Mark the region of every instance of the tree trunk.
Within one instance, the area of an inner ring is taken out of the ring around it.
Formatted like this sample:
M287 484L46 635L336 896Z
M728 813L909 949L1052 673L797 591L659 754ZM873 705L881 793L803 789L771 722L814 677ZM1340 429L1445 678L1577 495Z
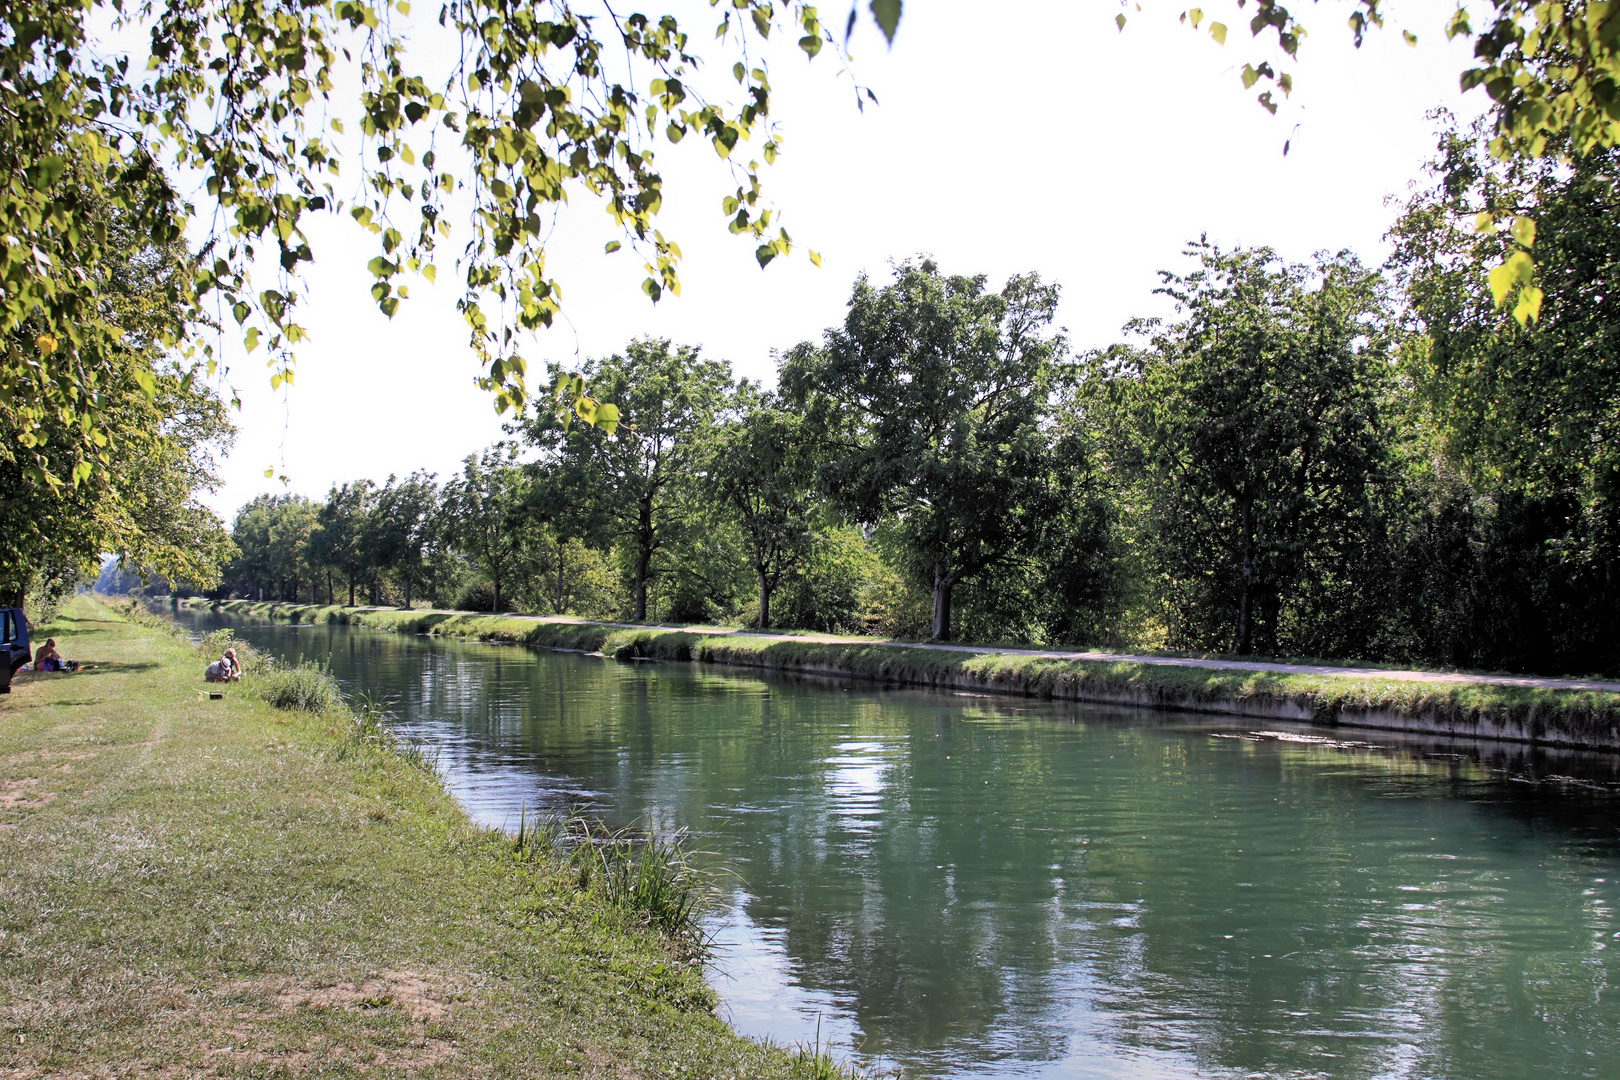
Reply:
M1252 647L1251 588L1253 573L1252 555L1253 541L1252 500L1245 499L1240 502L1241 551L1242 559L1241 564L1239 606L1237 632L1233 650L1238 655L1248 655Z
M633 582L634 610L632 618L633 622L645 622L647 617L648 572L651 552L644 549L638 553Z
M936 641L951 641L951 594L953 583L950 576L946 574L941 563L936 563L933 604L933 617L932 636Z
M564 546L559 538L557 557L557 571L556 590L554 600L554 613L560 616L563 612L564 573Z
M492 604L492 613L498 614L500 609L501 595L501 589L499 577L492 578L492 591L493 595Z
M326 573L328 588L328 604L335 604L335 595L333 587L333 577L330 567Z
M404 610L411 610L412 581L410 577L406 576L404 580Z
M355 582L351 577L348 582L348 607L355 607Z
M771 592L766 574L763 568L756 567L759 593L758 629L763 630L770 626L770 596Z
M638 551L633 587L635 608L632 621L643 622L647 617L647 596L648 580L654 537L651 496L643 498L640 504L637 535Z

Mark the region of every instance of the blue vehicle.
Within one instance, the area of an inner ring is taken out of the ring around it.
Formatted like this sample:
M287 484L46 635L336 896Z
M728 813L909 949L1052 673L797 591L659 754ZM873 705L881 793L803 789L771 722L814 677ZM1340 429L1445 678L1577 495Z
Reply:
M0 693L10 693L12 679L16 671L33 657L30 648L27 620L21 608L0 608Z

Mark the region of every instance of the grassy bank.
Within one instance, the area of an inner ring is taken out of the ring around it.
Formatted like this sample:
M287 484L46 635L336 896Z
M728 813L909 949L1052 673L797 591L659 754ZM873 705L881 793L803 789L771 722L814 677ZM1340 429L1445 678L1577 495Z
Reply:
M258 604L236 601L221 606L237 613L303 621L342 621L395 632L419 633L673 661L697 661L933 687L1298 721L1514 740L1557 746L1620 749L1620 693L1396 680L1369 675L1349 677L1215 669L1176 665L1053 659L994 651L946 652L873 641L828 643L777 641L755 636L625 628L583 623L552 623L501 616Z
M223 700L200 699L202 662L187 641L124 620L81 597L49 628L64 655L96 665L75 675L19 675L12 695L0 701L0 1074L16 1077L160 1075L487 1076L826 1076L826 1062L738 1038L713 1016L714 998L686 944L659 932L654 917L614 896L608 874L583 884L578 862L472 825L430 771L395 749L373 723L288 676L260 675L225 689ZM319 709L274 709L266 695Z

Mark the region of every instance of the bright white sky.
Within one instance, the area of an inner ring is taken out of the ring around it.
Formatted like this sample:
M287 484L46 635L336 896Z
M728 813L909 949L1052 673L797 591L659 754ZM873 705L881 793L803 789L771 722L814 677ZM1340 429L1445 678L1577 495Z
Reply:
M726 232L718 205L732 185L704 140L659 152L667 190L663 229L684 248L683 296L652 305L639 291L640 261L629 251L603 256L612 224L600 207L580 196L558 224L548 267L563 280L565 319L525 350L532 361L606 355L641 334L697 343L747 376L772 379L772 354L841 321L852 280L861 270L881 278L891 260L930 253L946 272L1005 276L1033 270L1064 286L1061 321L1076 349L1109 343L1129 317L1162 311L1155 270L1182 265L1181 245L1203 233L1224 246L1270 244L1291 259L1342 247L1379 261L1393 211L1385 203L1417 178L1436 141L1426 111L1442 104L1467 117L1483 108L1483 94L1460 97L1456 78L1470 56L1466 42L1446 43L1441 27L1455 5L1429 0L1390 7L1390 24L1355 51L1342 21L1350 6L1333 2L1310 9L1293 100L1273 119L1240 86L1236 70L1263 55L1236 17L1225 48L1176 21L1180 8L1150 4L1119 34L1109 2L943 0L908 5L892 52L867 21L855 32L855 70L882 102L860 114L829 52L812 64L788 49L771 60L774 112L786 149L765 179L799 248L761 272L749 241ZM228 380L241 395L240 433L211 504L228 522L238 506L260 492L289 490L320 498L333 483L425 468L444 475L502 433L489 399L472 385L476 369L456 310L456 273L442 264L436 289L419 280L391 323L375 311L364 266L374 242L345 218L311 234L317 258L302 319L314 338L300 353L295 388L272 393L260 357L233 360ZM809 266L805 246L823 253L822 269ZM702 4L694 26L710 26L715 16ZM1417 49L1401 42L1402 27L1420 35Z

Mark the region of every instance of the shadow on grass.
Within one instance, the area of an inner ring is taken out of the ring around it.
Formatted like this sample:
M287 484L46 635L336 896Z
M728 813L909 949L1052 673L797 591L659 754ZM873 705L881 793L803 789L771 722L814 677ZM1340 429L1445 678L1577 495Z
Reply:
M142 672L158 668L160 664L155 661L127 662L105 662L93 661L80 661L87 666L76 671L56 672L18 672L14 679L35 682L73 678L79 678L101 674L122 674Z
M63 615L59 615L43 626L30 628L31 636L42 639L47 636L57 635L78 637L110 633L110 627L107 621L102 619L81 619Z

